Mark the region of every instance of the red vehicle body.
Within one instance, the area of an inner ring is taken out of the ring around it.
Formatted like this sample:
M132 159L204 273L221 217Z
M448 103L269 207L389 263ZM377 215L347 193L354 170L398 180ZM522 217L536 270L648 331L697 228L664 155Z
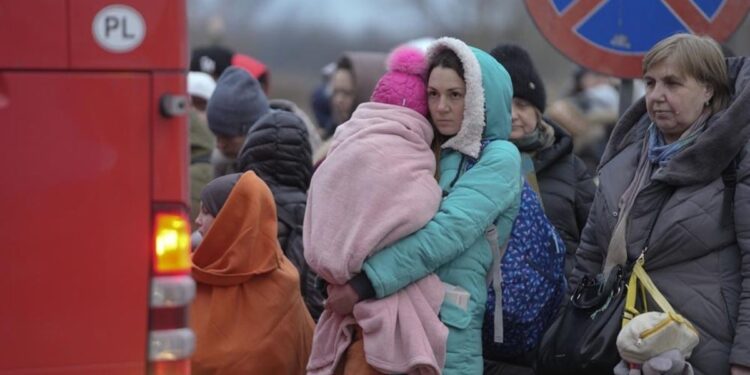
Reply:
M113 9L111 0L0 0L0 128L5 133L0 139L2 181L0 185L0 245L4 269L0 274L0 374L189 374L189 357L195 341L187 326L187 310L196 287L189 275L189 226L186 213L188 202L188 151L185 92L188 51L185 0L122 0Z

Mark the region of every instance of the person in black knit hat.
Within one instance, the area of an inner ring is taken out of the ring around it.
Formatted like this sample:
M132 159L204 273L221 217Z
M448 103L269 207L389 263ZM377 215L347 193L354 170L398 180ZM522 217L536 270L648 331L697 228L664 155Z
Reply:
M574 255L579 243L581 231L586 221L595 190L594 182L583 161L573 154L573 146L572 139L564 130L542 115L546 106L546 94L544 85L527 51L518 45L510 44L500 44L489 53L506 68L511 78L513 86L512 117L512 128L510 139L522 152L522 168L529 182L539 193L546 214L565 242L566 248L565 272L567 278L572 270ZM529 367L534 353L529 354L510 363L486 362L486 373L501 373L534 374Z
M191 54L190 65L190 71L197 71L206 73L212 76L217 81L227 67L232 66L232 59L235 53L230 49L216 45L209 46L199 47L193 50Z
M531 104L542 113L544 112L546 103L546 93L544 85L532 62L530 57L526 50L517 45L511 44L506 44L498 46L490 52L493 57L505 67L510 74L514 92L514 98L519 98L525 100Z

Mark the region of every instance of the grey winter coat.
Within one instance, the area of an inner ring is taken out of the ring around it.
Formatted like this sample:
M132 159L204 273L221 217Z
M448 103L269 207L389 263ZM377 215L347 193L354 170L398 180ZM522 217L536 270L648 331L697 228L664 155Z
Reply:
M533 158L534 166L545 212L563 239L566 246L565 275L570 276L573 267L575 251L578 247L582 230L587 218L596 188L591 175L583 161L573 153L573 146L572 139L564 130L545 118L545 122L553 128L555 140L552 145L536 152Z
M734 91L729 108L710 116L707 130L690 146L677 155L665 166L654 171L649 182L637 196L632 209L626 235L628 259L632 261L640 254L650 227L655 222L644 265L656 285L676 310L692 322L700 333L700 342L689 359L698 375L714 375L729 374L731 364L750 366L750 214L750 145L750 58L728 59L731 86ZM633 178L647 127L651 122L646 113L645 101L641 99L628 110L616 125L599 167L599 185L576 257L577 264L570 282L574 288L584 273L600 273L618 213L618 201ZM725 200L725 188L722 173L736 157L738 161L736 190L734 196Z

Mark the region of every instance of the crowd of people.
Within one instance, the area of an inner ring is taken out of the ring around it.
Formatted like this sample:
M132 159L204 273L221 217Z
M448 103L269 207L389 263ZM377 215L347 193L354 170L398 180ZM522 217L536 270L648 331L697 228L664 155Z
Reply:
M620 117L615 79L580 68L571 94L549 104L545 84L531 55L521 45L500 44L487 52L450 37L397 45L391 52L348 51L322 71L323 79L311 95L312 117L292 101L268 97L272 74L262 61L217 45L194 49L187 78L189 96L191 218L194 222L192 271L198 290L188 318L197 338L191 371L205 374L545 374L548 337L577 328L561 326L560 319L586 287L617 269L626 281L637 263L677 313L668 313L668 323L691 329L700 339L686 351L675 341L637 361L625 354L604 365L609 374L750 374L750 216L745 214L750 208L750 59L727 56L712 38L678 33L657 43L642 60L644 92ZM627 308L612 315L619 332L623 315L640 313ZM640 338L657 337L666 323L658 323ZM644 297L642 313L657 305ZM619 340L603 350L623 351ZM586 369L588 358L576 358L579 368Z

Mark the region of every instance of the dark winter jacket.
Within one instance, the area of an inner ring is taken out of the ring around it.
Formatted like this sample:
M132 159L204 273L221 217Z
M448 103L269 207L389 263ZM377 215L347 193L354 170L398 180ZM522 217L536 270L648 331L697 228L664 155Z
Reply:
M700 342L689 359L698 375L729 374L730 364L750 366L750 214L750 145L750 106L750 58L729 59L730 86L734 92L729 108L710 116L706 131L691 145L672 158L666 165L655 170L644 188L637 194L630 213L626 235L627 258L632 262L642 251L649 228L654 225L645 258L645 267L655 284L675 309L693 323L700 333ZM616 126L603 156L599 171L599 185L576 257L577 261L570 285L574 287L585 273L600 273L618 213L618 201L633 178L646 131L651 122L646 113L645 101L641 99L626 112ZM728 168L736 173L736 189L733 197L726 192L722 172Z
M238 165L241 171L254 171L269 187L273 194L276 203L278 220L278 238L284 252L300 272L301 287L304 299L313 316L316 320L322 311L322 297L315 285L316 276L309 268L303 256L302 227L307 199L306 194L312 174L311 149L305 124L298 116L286 111L273 111L257 121L250 129L246 140L238 157Z
M565 264L566 276L570 276L573 265L575 252L578 247L581 232L586 221L596 188L591 175L583 161L573 153L572 138L563 130L551 121L546 119L545 123L551 126L554 130L555 141L552 145L536 152L533 159L535 169L545 213L560 234L566 245L566 259Z

